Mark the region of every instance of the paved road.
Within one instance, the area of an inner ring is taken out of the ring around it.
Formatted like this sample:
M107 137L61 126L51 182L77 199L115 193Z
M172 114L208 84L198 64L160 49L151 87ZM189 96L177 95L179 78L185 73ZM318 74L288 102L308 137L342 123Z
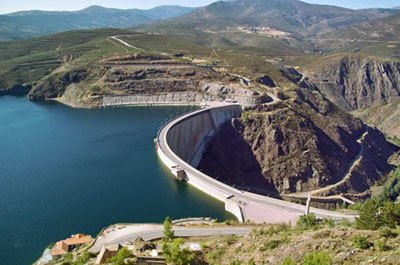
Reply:
M130 48L136 49L141 51L145 51L143 49L133 46L126 42L118 38L118 37L122 37L120 36L114 36L110 37L110 38L115 40ZM128 34L127 36L129 36Z
M126 244L134 241L139 237L146 241L159 239L163 237L163 225L142 225L138 225L126 226L116 230L111 229L103 235L98 237L96 241L89 251L95 253L100 251L101 247L105 244ZM176 237L188 237L224 235L234 235L243 236L249 233L254 228L250 226L224 227L184 227L174 226L173 229Z
M218 190L223 194L226 194L226 198L231 197L242 209L245 220L250 220L259 223L265 222L270 223L278 223L291 221L293 223L297 218L305 213L306 207L301 205L272 198L239 190L218 181L211 177L206 175L188 164L177 156L169 147L166 136L170 128L176 124L192 115L206 110L202 109L182 116L170 122L162 128L158 136L158 145L162 152L172 161L181 167L186 173L190 173L191 176L195 176L196 180L203 183L203 186L208 186ZM331 218L338 221L344 218L352 220L357 216L323 210L315 208L311 208L311 212L315 213L316 216L320 218ZM214 108L218 108L222 106L214 106ZM269 103L273 105L276 101Z

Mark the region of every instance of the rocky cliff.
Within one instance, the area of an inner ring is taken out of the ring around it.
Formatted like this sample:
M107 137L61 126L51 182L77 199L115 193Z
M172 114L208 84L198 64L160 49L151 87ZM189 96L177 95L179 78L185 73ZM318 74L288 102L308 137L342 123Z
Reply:
M315 83L328 98L340 106L348 110L352 110L374 106L400 100L400 62L371 57L363 56L348 55L344 56L340 55L333 55L322 59L323 63L318 62L308 68L310 71L307 75L313 83Z
M357 141L369 128L358 119L353 117L334 105L316 90L303 88L296 91L296 96L289 100L268 106L260 106L247 110L242 117L224 125L209 145L201 163L200 168L210 175L216 177L225 182L258 192L287 193L310 190L338 182L344 177L354 161L360 154L362 147ZM385 176L392 168L387 161L388 157L394 152L395 148L386 142L383 135L379 131L372 130L363 148L363 163L353 171L357 174L356 181L352 180L343 190L347 193L360 193L366 191L374 183Z
M55 98L71 106L84 107L94 107L114 105L145 104L200 104L204 98L218 100L228 99L237 101L244 105L252 105L269 101L269 97L253 90L249 86L240 81L240 77L218 72L208 67L178 63L167 58L150 56L142 58L138 56L131 57L116 57L98 64L84 67L61 68L40 81L29 93L29 98L34 101Z

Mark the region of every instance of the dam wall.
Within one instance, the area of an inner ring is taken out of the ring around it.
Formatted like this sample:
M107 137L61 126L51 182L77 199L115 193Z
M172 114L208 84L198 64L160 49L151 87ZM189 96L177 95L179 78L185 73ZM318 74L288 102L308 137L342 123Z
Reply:
M196 168L200 163L206 147L209 142L218 130L222 124L230 120L235 117L241 117L242 109L240 105L232 105L221 108L213 108L201 111L180 121L170 128L167 134L167 141L169 146L174 153L188 164Z
M231 105L222 107L198 110L182 118L178 118L174 120L161 129L158 136L158 147L157 152L160 158L167 167L171 169L172 173L177 176L177 170L184 169L185 173L185 179L188 183L209 195L225 203L225 210L236 216L239 221L244 222L244 215L240 206L233 198L232 194L233 188L225 184L218 181L196 169L200 162L207 145L213 136L224 122L228 122L233 118L241 116L242 108L240 105Z

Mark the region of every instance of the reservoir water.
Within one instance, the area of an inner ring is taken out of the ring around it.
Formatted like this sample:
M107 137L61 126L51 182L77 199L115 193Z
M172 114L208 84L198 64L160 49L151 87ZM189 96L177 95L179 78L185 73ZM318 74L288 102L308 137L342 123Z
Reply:
M95 236L102 228L115 223L132 222L162 222L166 216L176 218L202 216L218 218L220 220L235 218L226 212L222 203L186 184L177 182L159 160L154 149L153 139L161 123L178 114L189 110L189 107L147 107L113 108L94 110L72 109L56 102L32 103L23 97L2 96L0 100L0 264L5 265L18 265L31 264L40 256L44 248L52 242L64 239L74 233L85 233Z

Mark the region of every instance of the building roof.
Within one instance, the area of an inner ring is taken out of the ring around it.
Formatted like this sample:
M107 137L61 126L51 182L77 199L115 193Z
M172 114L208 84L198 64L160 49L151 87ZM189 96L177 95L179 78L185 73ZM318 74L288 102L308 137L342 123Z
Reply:
M63 241L58 241L55 245L51 250L51 255L54 256L60 256L65 254L68 253L68 245Z
M51 250L51 255L54 256L60 256L68 253L69 247L69 246L73 246L80 245L91 242L92 237L89 235L79 234L75 234L70 238L60 241L59 240Z
M67 245L80 245L91 242L92 237L90 235L78 234L77 234L75 235L72 236L74 237L68 238L67 239L63 241L65 241Z

